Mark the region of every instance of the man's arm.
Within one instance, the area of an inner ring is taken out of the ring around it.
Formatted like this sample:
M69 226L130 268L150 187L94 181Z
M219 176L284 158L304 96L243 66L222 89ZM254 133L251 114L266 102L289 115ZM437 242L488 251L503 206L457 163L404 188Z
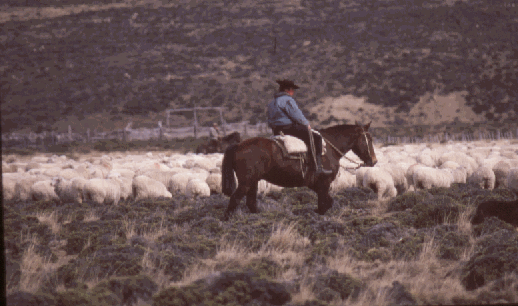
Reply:
M310 125L309 122L305 117L302 112L298 107L294 99L289 99L286 103L286 109L287 113L293 121L295 121L298 123L308 127L309 129Z

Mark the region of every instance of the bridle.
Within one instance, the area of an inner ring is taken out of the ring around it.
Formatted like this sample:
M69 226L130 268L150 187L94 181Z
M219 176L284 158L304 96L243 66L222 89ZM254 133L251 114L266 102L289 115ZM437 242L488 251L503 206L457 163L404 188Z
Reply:
M322 135L321 134L322 139L323 139L336 151L340 154L341 158L345 157L346 159L355 164L359 166L355 167L351 167L353 168L348 167L346 168L344 167L345 170L354 170L358 169L364 165L364 163L359 163L345 156L346 153L344 153L340 150L327 139ZM368 150L369 156L372 156L370 149L368 138L367 136L368 132L362 130L362 134L358 137L364 136L365 138Z

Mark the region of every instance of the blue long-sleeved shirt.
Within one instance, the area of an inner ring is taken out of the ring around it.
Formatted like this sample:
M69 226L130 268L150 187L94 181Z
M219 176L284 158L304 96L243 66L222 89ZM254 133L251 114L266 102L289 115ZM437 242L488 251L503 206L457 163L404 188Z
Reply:
M283 126L292 124L295 122L301 124L305 126L309 125L309 122L298 107L296 101L292 97L287 94L283 92L279 92L274 95L274 100L268 104L268 125L272 128L279 126Z

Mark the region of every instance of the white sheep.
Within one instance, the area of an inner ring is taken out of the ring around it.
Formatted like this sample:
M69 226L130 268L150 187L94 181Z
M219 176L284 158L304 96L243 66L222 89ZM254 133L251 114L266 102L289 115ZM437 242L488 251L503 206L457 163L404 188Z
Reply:
M11 200L15 198L16 196L15 187L18 181L19 181L25 177L23 174L17 173L2 173L2 184L3 192L2 197L3 195L3 200Z
M391 198L397 196L397 191L395 187L393 179L390 173L385 170L381 168L376 167L372 167L367 169L363 176L363 181L362 186L370 189L377 193L378 199L379 201L383 198Z
M177 173L175 171L167 170L169 171L155 170L147 170L143 172L139 171L136 172L136 176L143 175L158 181L162 183L168 190L168 191L172 192L173 185L172 180L173 176Z
M108 174L113 168L112 164L108 161L105 159L101 159L99 165L89 165L88 167L89 173L89 177L92 178L106 178Z
M209 158L204 158L195 161L192 168L197 167L208 171L209 170L216 167L216 165L217 161Z
M260 180L258 183L257 193L257 197L259 198L263 198L268 194L272 191L271 190L272 184L268 182L265 180Z
M220 173L214 172L216 173L212 173L207 177L206 182L209 187L211 192L213 193L220 194L222 193L222 177L221 173Z
M453 183L460 183L465 184L467 180L467 170L462 166L460 166L452 170L453 180L452 184Z
M47 163L48 159L48 157L44 156L34 156L31 158L31 162L38 163Z
M88 202L92 202L98 204L110 204L117 205L120 200L121 183L120 178L113 177L109 179L104 179L96 178L87 180L84 185L83 190L83 197L84 201Z
M441 165L447 161L453 161L466 168L469 177L470 176L476 168L478 168L478 164L476 160L472 157L462 152L458 152L452 151L454 152L449 152L442 154L439 158L439 165Z
M365 172L370 168L366 167L361 167L357 169L356 169L355 173L356 181L356 186L359 187L363 187L363 179Z
M468 181L470 183L474 184L482 189L487 189L491 190L494 189L495 183L495 175L493 171L490 167L486 166L480 166L469 176Z
M195 178L190 180L189 181L186 186L186 196L191 198L198 197L209 197L211 193L211 190L208 184L204 181L200 179Z
M17 168L18 169L15 165L6 163L7 162L2 161L2 173L13 173L17 172Z
M443 169L452 169L452 170L456 169L461 166L456 162L448 160L449 161L446 161L438 168Z
M31 199L31 188L33 184L39 181L48 180L48 176L38 175L30 175L28 176L26 175L15 183L15 194L14 199L21 201L26 201L30 199Z
M509 171L507 179L507 187L516 194L518 195L518 168L511 168Z
M210 172L207 170L201 168L195 167L194 167L190 169L190 175L196 178L200 179L204 181L209 176Z
M172 198L172 194L167 189L165 185L159 181L153 179L143 175L140 175L133 178L132 186L133 196L136 201L143 199L162 198Z
M133 178L130 178L121 176L119 179L120 179L121 183L121 190L120 194L121 200L125 201L130 199L133 195L132 185L133 183Z
M136 172L130 169L114 167L114 168L111 170L120 174L121 178L126 178L133 179L134 175L135 177Z
M133 177L129 178L128 177L124 177L117 171L113 170L108 173L107 178L107 179L116 178L117 180L120 184L120 199L125 201L131 198L133 194L132 187Z
M191 177L190 173L178 173L174 175L173 176L171 180L170 192L173 194L185 194L187 184L191 178Z
M494 157L489 157L483 160L479 163L480 166L484 166L489 168L491 169L499 162L505 159L500 156L492 156Z
M85 179L89 179L90 178L88 174L88 172L74 169L64 169L62 170L57 172L58 175L56 175L53 177L59 176L65 179L69 180L76 177L80 177ZM49 174L44 173L47 175Z
M330 186L330 192L331 194L335 194L348 188L357 186L356 185L356 176L343 168L344 167L340 167L336 177L333 181Z
M82 203L83 195L83 187L87 180L81 177L75 178L68 180L58 176L58 177L53 178L52 183L55 192L58 196L61 202ZM73 184L72 180L75 182Z
M36 162L31 161L31 162L28 163L25 167L25 171L27 172L33 169L39 169L43 168L41 164Z
M43 181L38 181L33 184L30 188L30 198L35 201L40 201L59 200L59 198L57 194L56 194L54 190L54 186L52 184L52 180L41 180Z
M426 167L426 166L422 164L416 163L417 164L410 165L407 169L405 174L407 181L408 187L409 189L407 190L412 190L414 187L414 182L413 178L414 174L417 169L422 167Z
M20 173L24 173L26 172L25 168L26 170L27 163L19 162L14 162L9 165L11 165L17 168L16 172Z
M414 171L413 178L413 184L416 189L429 189L433 187L444 187L449 188L453 182L453 175L451 169L439 169L427 167L419 167Z
M438 160L437 152L429 149L426 149L417 155L416 160L417 163L430 167L433 167L437 166Z
M169 189L171 193L185 194L188 181L192 179L199 179L205 182L210 173L207 171L200 168L191 168L189 172L177 173L171 178L171 184Z
M518 168L518 159L509 159L508 161L512 169L513 168Z
M217 173L221 174L221 169L217 167L209 169L209 175L215 173Z
M406 192L409 188L409 185L406 176L406 171L408 167L405 166L407 165L393 164L386 164L379 167L382 168L391 174L392 177L398 194L402 194Z
M507 186L507 179L509 172L510 169L512 168L509 162L504 160L501 160L493 166L492 170L493 170L495 177L495 183L494 188L502 187L506 188Z

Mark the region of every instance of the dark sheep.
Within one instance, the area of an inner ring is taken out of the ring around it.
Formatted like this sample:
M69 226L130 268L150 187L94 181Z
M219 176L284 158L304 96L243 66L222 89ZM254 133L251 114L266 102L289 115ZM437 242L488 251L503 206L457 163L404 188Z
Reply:
M479 224L483 222L486 217L494 216L514 226L518 226L518 200L512 201L505 201L491 200L484 202L480 203L477 208L474 216L470 222L474 225Z

